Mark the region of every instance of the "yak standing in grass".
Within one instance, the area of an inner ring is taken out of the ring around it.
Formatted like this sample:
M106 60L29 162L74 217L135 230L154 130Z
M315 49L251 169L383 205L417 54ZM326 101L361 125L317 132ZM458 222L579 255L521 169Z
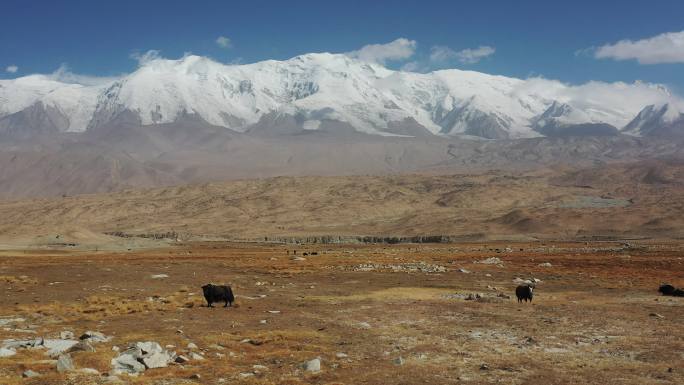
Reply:
M214 307L211 305L215 302L225 302L225 307L231 306L234 301L234 296L231 287L226 285L218 285L208 284L203 286L202 287L203 293L209 307Z
M517 297L518 302L520 303L524 300L526 303L529 299L529 301L532 302L533 296L533 287L529 285L521 285L516 288L515 292Z

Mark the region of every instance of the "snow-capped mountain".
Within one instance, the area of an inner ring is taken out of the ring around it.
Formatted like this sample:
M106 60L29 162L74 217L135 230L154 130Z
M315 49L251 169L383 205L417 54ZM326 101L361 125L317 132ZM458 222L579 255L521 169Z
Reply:
M547 136L582 136L591 135L595 136L614 135L618 133L617 128L596 118L585 112L577 109L566 103L561 103L554 101L548 109L539 116L532 119L532 127L535 131Z
M590 83L582 86L569 86L559 82L540 79L526 80L453 69L437 71L425 74L392 70L340 54L305 54L282 62L271 60L243 65L225 65L204 57L189 55L177 60L157 59L144 63L133 73L102 84L88 85L60 81L49 75L35 75L9 80L0 80L0 133L24 130L42 132L81 132L114 123L123 115L135 117L142 126L176 122L184 116L193 115L212 125L245 133L254 127L274 127L275 122L286 121L300 131L348 127L363 133L382 135L410 135L425 131L437 135L468 135L489 138L523 138L544 135L608 133L624 127L647 105L668 102L673 113L680 113L681 101L662 88L639 83L623 84ZM632 126L627 131L635 136L647 133Z
M652 105L646 106L629 124L625 126L624 131L627 134L637 136L661 136L669 134L673 134L684 135L684 114L669 104L665 104L660 106Z

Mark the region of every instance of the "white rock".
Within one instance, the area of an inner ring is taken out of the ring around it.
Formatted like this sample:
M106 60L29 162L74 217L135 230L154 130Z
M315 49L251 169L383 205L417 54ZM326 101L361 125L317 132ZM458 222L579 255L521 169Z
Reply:
M339 358L347 358L348 356L347 354L342 352L338 352L337 354L336 352L336 357Z
M27 378L32 378L41 376L40 374L32 370L27 370L22 373L22 377Z
M60 355L57 361L56 366L57 371L61 373L66 372L73 371L75 368L73 362L69 354L62 354L64 355Z
M117 357L112 359L111 362L113 369L114 374L134 374L141 373L145 371L145 366L139 362L137 360L132 354L122 354Z
M189 356L192 360L204 360L205 358L201 355L197 353L193 352L191 352L190 351Z
M93 368L83 368L76 370L80 373L91 375L95 375L99 376L100 374L101 373L97 370Z
M503 262L497 257L492 257L485 259L477 262L477 263L484 264L500 264Z
M187 348L190 349L198 349L198 346L194 343L191 342L187 344Z
M40 377L40 373L34 371L29 369L30 370L23 371L25 372L21 374L22 377L27 378Z
M183 355L178 355L175 360L176 363L180 363L181 364L189 362L190 360L189 358Z
M321 360L320 358L316 358L303 363L303 367L306 371L311 372L319 372L321 369Z
M173 359L169 353L165 352L154 352L141 359L148 369L159 368L167 367L169 363L173 361Z
M80 342L76 340L47 339L44 339L42 345L48 350L47 354L51 357L55 357L61 354L66 352L74 346Z
M162 347L156 342L149 341L147 342L139 342L134 345L135 347L136 348L141 350L143 355L146 354L158 353L162 353L164 351Z
M0 358L15 356L16 352L14 349L2 347L1 349L0 347Z
M156 275L151 275L150 278L155 279L161 279L168 278L168 275L166 274L154 274Z

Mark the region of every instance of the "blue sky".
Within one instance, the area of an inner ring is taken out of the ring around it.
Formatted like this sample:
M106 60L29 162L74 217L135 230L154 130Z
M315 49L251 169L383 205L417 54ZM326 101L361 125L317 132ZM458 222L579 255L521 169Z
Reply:
M508 0L450 1L261 1L239 2L217 1L30 1L3 0L0 6L3 21L0 25L0 78L10 78L33 73L51 73L65 62L74 73L107 76L130 72L138 66L130 54L156 49L165 57L176 58L187 52L209 56L221 62L251 62L267 59L285 59L307 52L349 52L370 44L388 43L402 37L411 43L411 54L400 60L387 60L388 67L397 68L407 66L423 71L440 68L459 68L517 77L542 76L571 83L581 83L591 80L631 82L637 80L667 84L681 94L684 89L684 46L658 47L658 41L642 44L611 46L623 39L637 41L684 30L684 2L680 0L640 1L512 1ZM216 42L222 36L230 40L225 48ZM597 58L597 47L607 46L602 58ZM658 56L648 50L666 50ZM440 49L441 55L429 57Z

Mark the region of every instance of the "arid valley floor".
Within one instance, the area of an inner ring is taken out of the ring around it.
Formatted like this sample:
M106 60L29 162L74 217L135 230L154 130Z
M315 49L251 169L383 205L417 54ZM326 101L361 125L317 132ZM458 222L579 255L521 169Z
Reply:
M120 383L141 384L493 384L684 384L684 300L660 296L656 289L663 280L681 284L684 273L684 243L652 240L623 242L489 242L448 244L350 245L195 242L150 249L111 252L55 249L7 250L0 253L0 340L14 339L57 338L65 330L77 336L90 329L114 338L94 345L96 351L71 353L76 371L61 374L44 349L17 349L17 355L0 359L0 384L91 384L116 383L110 362L117 354L113 347L124 349L131 342L154 341L181 355L198 357L185 363L146 371L137 377L118 375ZM238 307L206 307L199 287L208 282L232 284ZM538 280L534 302L518 304L513 293L516 278ZM300 364L320 356L321 370L315 373L304 370ZM40 373L40 377L21 379L26 369ZM83 368L94 368L99 374L78 372Z

